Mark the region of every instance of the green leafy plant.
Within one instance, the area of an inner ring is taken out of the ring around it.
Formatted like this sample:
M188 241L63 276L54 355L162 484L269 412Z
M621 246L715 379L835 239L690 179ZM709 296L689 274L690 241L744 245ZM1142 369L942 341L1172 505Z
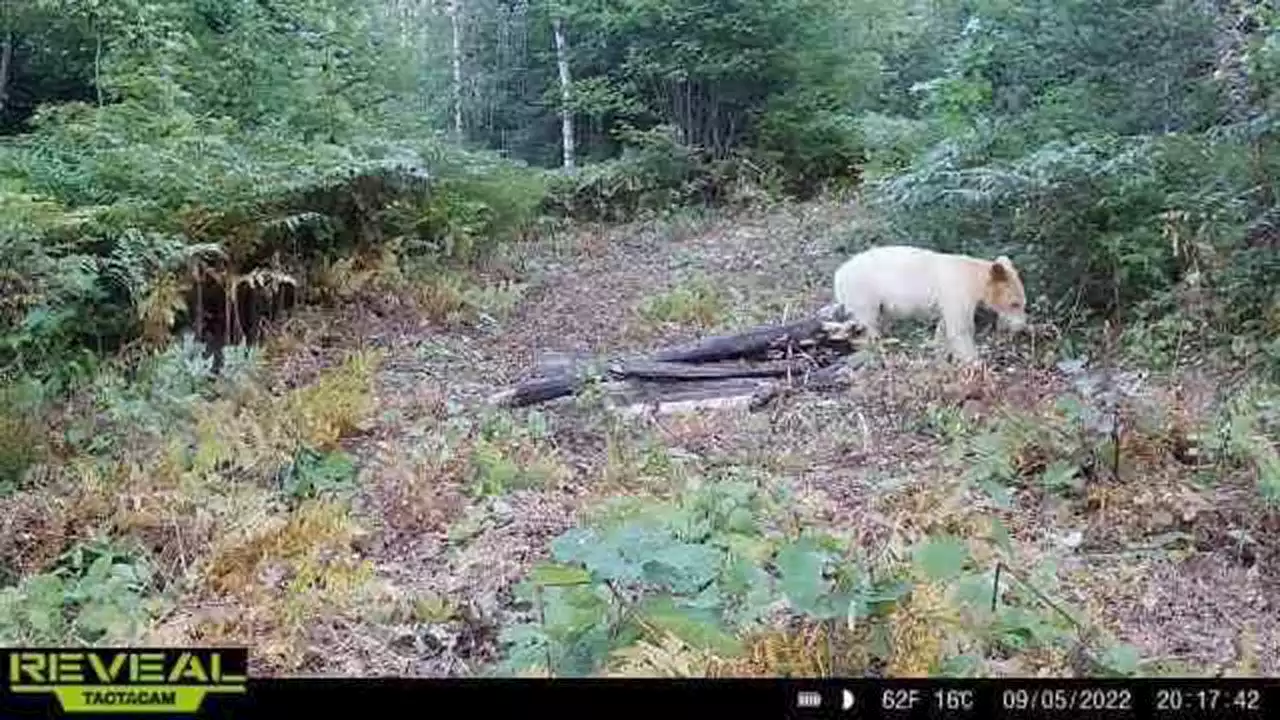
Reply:
M776 609L815 623L842 622L865 631L871 655L888 661L900 652L917 652L912 646L894 647L899 626L912 624L914 596L935 585L944 596L958 633L963 616L970 623L962 634L940 642L938 673L971 653L1013 652L1068 643L1076 627L1057 618L1037 595L1014 588L1002 590L1006 604L992 612L993 572L975 569L966 542L953 536L924 537L913 550L910 563L883 566L851 553L845 543L836 537L810 531L791 536L772 525L787 494L728 479L695 484L668 503L621 501L606 506L590 525L568 531L551 543L551 558L531 570L516 592L528 618L503 629L506 658L493 670L498 673L541 672L577 676L600 673L627 648L673 637L691 650L722 658L742 657L744 636L767 630L770 616Z
M292 462L281 471L283 491L292 498L300 499L333 493L345 494L353 491L357 473L354 458L341 450L322 453L310 448L304 447L299 449Z
M126 643L135 641L159 606L150 594L153 570L145 560L111 548L108 544L97 542L74 547L63 556L58 568L53 571L25 578L18 586L0 588L0 640L9 646L60 645L69 643Z
M684 325L691 324L706 327L719 322L727 310L723 290L705 278L694 278L665 292L656 294L647 298L638 310L639 316L652 323L672 323Z
M730 654L741 649L729 627L758 620L773 599L773 579L760 565L770 551L769 537L753 510L769 500L748 484L728 482L691 491L672 503L640 508L619 506L597 526L571 530L552 542L552 561L535 569L517 591L518 598L532 609L534 619L505 629L504 639L510 646L509 656L500 670L510 672L535 667L560 675L587 675L601 668L611 653L661 628L696 646Z

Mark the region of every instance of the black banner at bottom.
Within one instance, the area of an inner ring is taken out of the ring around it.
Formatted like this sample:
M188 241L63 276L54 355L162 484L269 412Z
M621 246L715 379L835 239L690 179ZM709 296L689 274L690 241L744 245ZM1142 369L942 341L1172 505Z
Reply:
M240 689L209 686L199 693L194 707L178 707L185 699L160 685L97 687L82 684L0 689L0 718L33 717L192 717L217 718L315 716L365 717L473 713L480 717L526 717L548 711L556 718L588 717L597 719L621 712L662 719L719 717L812 720L835 718L973 718L1258 718L1280 717L1280 681L1220 679L1101 680L807 680L503 679L296 679L266 680L249 678Z

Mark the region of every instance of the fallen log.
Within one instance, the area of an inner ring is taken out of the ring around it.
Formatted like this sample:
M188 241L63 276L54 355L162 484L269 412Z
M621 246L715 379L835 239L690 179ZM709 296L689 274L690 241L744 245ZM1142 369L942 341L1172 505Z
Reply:
M813 371L802 378L799 384L808 389L818 390L839 389L847 387L852 383L848 373L855 365L854 363L838 363L823 367Z
M649 414L666 415L709 409L720 410L731 408L743 408L754 410L762 406L761 397L772 399L776 394L777 390L764 394L756 392L734 395L659 401L654 403L634 404L620 409L620 415L633 416Z
M667 387L678 385L691 393L694 389L686 384L700 381L763 378L807 378L817 373L812 379L819 384L832 381L823 371L835 358L854 350L853 341L862 331L837 307L828 306L812 317L786 324L757 327L740 334L708 337L687 345L659 350L646 358L618 359L603 365L597 374L592 372L590 363L557 365L549 374L524 381L489 398L491 404L507 407L527 406L579 393L594 373L607 381L630 381L632 385L646 381ZM748 405L760 404L760 398L751 399L757 391L757 384L748 390L740 388L731 396ZM722 385L718 395L682 399L678 402L710 402L730 397ZM663 390L663 403L671 399L671 392Z
M650 355L653 360L661 362L701 363L735 359L763 358L780 351L817 346L827 346L847 351L851 349L850 340L861 333L839 310L824 309L823 314L786 324L759 326L742 333L708 337L686 345L660 350Z
M720 380L701 383L695 388L688 387L689 383L649 386L648 391L639 393L633 383L606 396L615 406L621 405L620 412L625 415L650 414L662 415L706 409L744 408L751 411L757 411L767 406L780 396L799 388L818 390L840 389L849 386L849 379L844 373L846 368L836 365L794 377L789 384L778 380L761 382L739 379ZM643 399L636 399L637 394L643 395Z
M634 382L620 382L629 380L647 382L657 388L676 386L683 389L679 392L697 392L700 388L699 381L749 381L753 378L777 377L806 371L805 363L800 361L765 363L757 366L743 365L708 365L704 366L632 360L617 362L606 368L601 378L611 389L644 387ZM549 401L579 393L591 378L591 373L579 368L527 380L491 396L488 403L506 407L520 407Z
M663 385L628 383L617 391L606 394L606 401L624 415L654 414L661 415L701 409L721 409L735 407L749 408L766 396L774 394L774 383L750 379L732 378Z
M621 361L610 366L610 374L616 378L676 381L727 378L778 377L806 372L810 364L806 359L763 362L751 364L742 362L697 364L641 360Z
M578 393L590 379L590 374L576 367L553 374L524 381L511 388L499 392L489 397L489 404L504 407L521 407L540 403Z

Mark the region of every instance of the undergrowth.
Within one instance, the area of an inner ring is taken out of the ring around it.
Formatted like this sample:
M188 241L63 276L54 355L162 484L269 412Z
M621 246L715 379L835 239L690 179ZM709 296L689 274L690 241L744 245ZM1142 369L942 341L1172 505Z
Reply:
M1225 532L1198 479L1211 469L1218 484L1252 478L1261 509L1274 502L1275 388L1254 384L1229 394L1217 414L1191 415L1177 395L1159 392L1141 374L1109 372L1082 362L1063 362L1060 367L1067 380L1061 392L1024 407L1002 406L976 422L952 406L931 404L913 429L948 449L924 475L896 477L867 498L866 519L855 536L826 529L806 518L788 479L733 466L712 468L644 452L639 439L610 423L601 428L608 440L630 449L605 465L606 478L624 479L635 494L603 502L547 546L548 558L530 570L516 590L520 620L503 630L504 657L492 673L545 676L975 676L1040 674L1100 676L1186 672L1115 638L1093 606L1077 607L1067 599L1060 570L1078 549L1106 552L1149 546L1173 549L1198 533L1211 539ZM1060 542L1046 547L1017 539L1022 515L1043 507L1060 519ZM667 482L634 482L655 472Z
M722 321L728 312L728 305L721 289L708 279L699 277L678 284L666 291L649 295L638 309L638 314L647 322L657 325L667 324L705 328L711 327Z
M551 558L533 569L516 592L527 619L503 631L509 654L495 672L565 676L606 674L702 676L815 674L844 676L886 673L895 676L968 675L992 672L986 660L1020 655L1029 663L1059 664L1081 642L1077 623L1063 619L1061 603L1046 605L1041 599L1054 588L1051 563L1027 568L1023 586L1006 578L997 593L995 560L1015 569L1021 566L998 519L956 504L948 514L937 512L954 486L915 484L903 499L916 519L934 515L947 520L909 530L873 548L815 529L787 511L792 504L787 485L770 478L698 477L671 499L625 499L605 504L587 524L561 535L550 546ZM962 534L946 522L962 522L971 532ZM1104 646L1122 660L1132 653ZM1131 663L1117 662L1118 671L1132 671Z
M371 577L370 568L351 545L363 533L352 519L349 500L358 469L341 444L357 433L375 410L370 383L380 357L375 353L355 354L321 373L312 383L278 395L267 390L258 352L233 347L222 374L213 376L201 345L189 337L128 370L105 365L73 402L42 417L63 432L53 435L46 456L29 467L17 487L0 501L11 522L0 536L5 576L15 581L0 590L0 636L9 644L145 643L158 640L182 643L230 642L255 644L264 662L291 668L304 662L307 630L316 618L357 609Z

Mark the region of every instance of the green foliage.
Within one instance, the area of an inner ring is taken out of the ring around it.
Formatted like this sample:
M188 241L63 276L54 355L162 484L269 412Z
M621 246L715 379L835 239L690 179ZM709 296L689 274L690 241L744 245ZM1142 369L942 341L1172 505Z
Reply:
M465 159L439 163L435 170L442 177L432 188L428 198L413 211L412 228L416 243L408 249L428 256L466 261L492 250L495 245L520 239L537 228L551 187L547 175L505 162L492 160L480 154Z
M404 48L384 42L385 20L377 8L328 3L295 3L270 12L258 3L227 0L193 10L182 3L138 1L100 12L95 5L67 0L47 0L33 11L84 19L104 41L95 77L105 102L41 105L27 120L32 131L0 142L0 373L15 376L29 372L64 383L87 375L85 349L112 350L140 336L150 338L195 322L195 311L205 311L257 268L292 283L338 254L364 248L388 236L410 236L405 252L430 259L466 259L529 231L546 191L538 174L512 164L449 148L438 141L430 124L402 106L417 88L392 72ZM204 305L194 305L196 285L204 291Z
M932 538L916 550L914 559L922 573L932 581L949 581L960 575L963 570L963 565L968 555L967 550L962 543L953 538Z
M965 541L945 536L923 538L914 550L914 566L885 566L849 552L846 541L808 530L793 536L776 527L789 496L783 487L771 491L752 483L724 479L693 483L674 500L654 503L623 498L607 506L585 526L568 531L551 543L551 558L530 571L516 593L529 619L504 628L502 638L508 653L495 672L512 673L538 669L560 676L592 675L604 671L619 652L643 640L660 643L663 633L670 633L695 651L706 651L723 658L742 657L742 637L765 628L766 618L779 609L816 622L839 620L869 630L871 656L886 661L911 648L895 648L889 639L897 625L914 623L911 606L926 582L941 585L950 611L970 623L963 630L932 627L926 632L961 633L943 643L946 656L959 663L966 653L1008 652L1069 645L1074 628L1034 595L1012 586L1004 591L1005 604L991 613L992 573L968 569L969 551ZM1052 568L1041 568L1035 582L1049 588Z
M191 289L198 266L246 272L278 254L295 278L307 266L390 236L417 259L466 259L536 228L545 209L585 219L621 220L685 205L734 200L748 184L803 196L868 175L884 180L868 200L885 219L866 240L905 240L961 251L1010 254L1024 269L1040 315L1076 321L1119 313L1132 322L1125 337L1149 357L1167 358L1192 335L1206 341L1232 333L1265 334L1280 265L1270 247L1270 182L1280 164L1266 114L1246 123L1220 121L1225 96L1235 91L1260 110L1275 102L1275 14L1250 9L1238 70L1219 74L1219 16L1188 0L1124 3L908 3L808 0L723 6L656 0L634 5L567 3L526 8L483 2L463 14L468 89L463 95L464 136L536 162L556 162L559 97L549 13L556 12L569 31L579 172L547 175L440 143L452 32L446 20L324 0L265 6L246 0L220 0L192 6L167 0L134 0L107 8L78 0L41 0L13 17L18 74L26 87L43 75L88 85L49 96L90 102L21 103L27 133L0 147L0 200L6 207L0 282L15 289L0 301L0 366L21 374L40 357L82 376L82 347L113 347L139 334L191 320ZM1190 278L1212 291L1206 306L1188 307L1178 291ZM1273 363L1280 346L1258 342L1247 351ZM68 67L56 68L44 45L59 48Z
M965 418L961 409L949 406L930 405L919 419L915 426L916 431L936 438L948 444L958 440L967 435L971 429L969 421Z
M534 409L524 414L496 410L486 412L476 419L463 416L451 417L440 430L429 438L429 451L448 472L456 472L458 480L472 497L479 498L502 495L514 490L543 486L562 477L566 469L552 440L551 428L546 417Z
M26 646L78 644L127 643L136 641L158 606L149 596L153 568L142 559L117 551L102 543L75 546L65 554L55 570L23 579L19 585L0 588L0 641L7 646Z
M626 138L626 145L620 157L586 166L574 174L561 176L553 180L548 208L554 212L581 220L626 221L647 215L664 214L674 208L714 203L725 199L729 188L747 168L735 158L714 159L706 151L680 143L675 127L658 126L644 131L627 130L620 133Z
M1126 644L1118 644L1107 647L1100 658L1100 662L1113 673L1120 676L1131 676L1138 670L1141 660L1140 651L1133 646Z
M1219 441L1217 451L1222 459L1251 467L1255 475L1258 491L1269 506L1280 504L1280 454L1277 450L1275 439L1280 436L1280 390L1270 384L1252 383L1233 394L1214 423Z
M910 163L901 174L881 176L867 200L884 218L877 241L903 241L981 255L1009 254L1021 268L1037 315L1077 326L1105 316L1127 322L1125 340L1147 361L1168 365L1176 352L1236 335L1270 332L1256 308L1272 306L1277 267L1273 251L1261 248L1258 236L1270 225L1271 186L1277 168L1270 120L1263 114L1247 125L1222 121L1223 95L1243 80L1239 70L1212 72L1223 65L1218 16L1204 6L1174 0L1138 4L1083 2L973 5L948 36L932 76L914 87L921 119L901 119L889 126L881 116L869 116L863 126L881 128L869 143L874 164L882 175ZM1269 97L1273 84L1266 59L1254 61L1243 81L1255 97ZM1265 57L1270 30L1263 23L1247 38Z
M765 110L758 125L756 149L771 165L781 169L787 191L799 197L812 197L823 184L831 182L853 185L859 180L866 157L860 124L854 116L819 101L788 98Z
M1114 431L1121 416L1129 421L1137 419L1131 407L1138 383L1133 374L1088 368L1083 361L1062 362L1058 368L1073 378L1072 388L1055 399L1051 412L1033 416L1014 413L993 419L971 437L956 437L953 445L966 465L965 477L1003 505L1009 503L1009 487L1034 483L1044 492L1071 497L1082 492L1085 472L1112 466L1114 454Z
M863 169L868 179L873 181L894 175L909 168L912 161L941 135L929 121L901 116L893 116L871 111L858 118L860 133L865 147L866 159Z
M672 323L684 326L691 325L705 327L717 325L727 310L724 292L705 278L695 278L677 285L668 291L649 296L638 309L639 316L652 323Z
M263 279L304 287L325 269L371 274L357 259L436 273L530 235L552 214L612 221L749 198L748 186L801 196L874 178L850 247L895 240L984 255L1009 254L1023 271L1035 314L1077 331L1104 317L1118 322L1131 355L1171 367L1192 351L1218 346L1230 362L1280 370L1280 284L1275 179L1280 169L1280 15L1264 5L1182 1L808 0L468 3L459 21L462 135L449 142L453 26L445 15L402 4L306 0L39 0L7 4L0 25L6 72L0 83L0 496L18 491L55 449L123 460L127 438L170 445L180 475L192 449L218 455L193 437L197 406L244 383L257 361L224 320L204 337L162 342L242 289L266 299ZM876 628L864 641L879 660L895 654L885 641L938 593L968 623L929 664L931 672L978 673L985 657L1067 644L1072 624L1015 585L989 610L994 577L968 567L972 547L951 536L915 537L894 562L851 557L844 542L815 533L787 534L774 506L786 503L749 483L714 481L664 503L634 506L562 536L520 592L533 617L509 630L511 668L541 665L559 675L600 671L614 652L664 633L726 657L776 607L810 621ZM1083 374L1051 418L1012 418L974 433L956 413L933 411L922 428L956 444L971 479L1001 500L1024 481L1067 495L1106 457L1119 396ZM111 552L80 550L57 570L0 590L0 635L6 642L127 641L143 614L147 565ZM475 425L452 420L431 448L433 469L460 479L477 497L544 483L563 471L541 418L494 415ZM1275 389L1259 385L1214 419L1217 460L1250 469L1267 501L1280 499ZM285 493L297 498L352 489L354 460L320 442L267 450L269 466L294 453L279 478ZM508 159L559 164L560 103L551 13L567 27L578 172L544 173ZM711 324L723 313L722 297L692 284L654 298L639 311L651 320ZM45 435L43 409L53 396L80 385L91 401L68 419L65 446ZM331 442L354 422L356 400L339 388L329 412L317 411L315 433ZM443 314L505 305L442 281L436 302ZM1122 675L1139 665L1132 647L1106 650L1101 663ZM669 458L658 450L634 463L643 473L665 474ZM218 373L205 342L216 335L223 359ZM992 543L1010 555L1010 536L997 524ZM131 361L104 362L102 352L124 349ZM1049 589L1051 568L1032 582Z
M128 446L116 447L118 441L136 433L158 439L171 438L175 424L182 426L193 420L198 401L213 397L220 387L213 372L213 359L206 353L205 346L190 335L185 335L160 353L146 357L131 368L118 363L102 366L88 387L95 411L91 416L80 418L69 430L69 439L73 445L95 452L127 452Z
M739 649L731 628L757 621L775 598L774 579L761 564L770 553L771 533L759 522L764 508L774 500L747 483L723 482L687 492L673 502L649 507L620 507L597 525L570 530L552 542L552 566L540 566L517 590L518 599L533 610L534 619L504 629L504 640L511 650L500 671L511 672L539 666L558 675L589 675L601 669L611 653L662 627L692 646L732 654Z
M581 170L565 181L556 203L575 217L620 219L672 205L732 201L736 184L744 183L809 196L829 181L856 182L863 151L854 110L874 106L881 86L885 30L911 26L902 10L876 2L832 2L828 0L700 4L676 0L649 0L640 4L558 2L554 8L539 6L528 16L511 17L503 4L478 24L503 24L535 44L512 49L497 32L497 46L482 39L476 52L492 61L483 80L493 95L466 103L475 115L471 133L531 161L550 164L560 160L554 151L560 102L554 45L548 33L552 11L564 20L570 40L569 61L573 82L568 104L576 121L575 144Z
M331 493L346 494L353 490L357 472L354 459L341 450L322 453L310 448L304 447L298 450L293 461L281 471L283 491L292 498L299 500Z

